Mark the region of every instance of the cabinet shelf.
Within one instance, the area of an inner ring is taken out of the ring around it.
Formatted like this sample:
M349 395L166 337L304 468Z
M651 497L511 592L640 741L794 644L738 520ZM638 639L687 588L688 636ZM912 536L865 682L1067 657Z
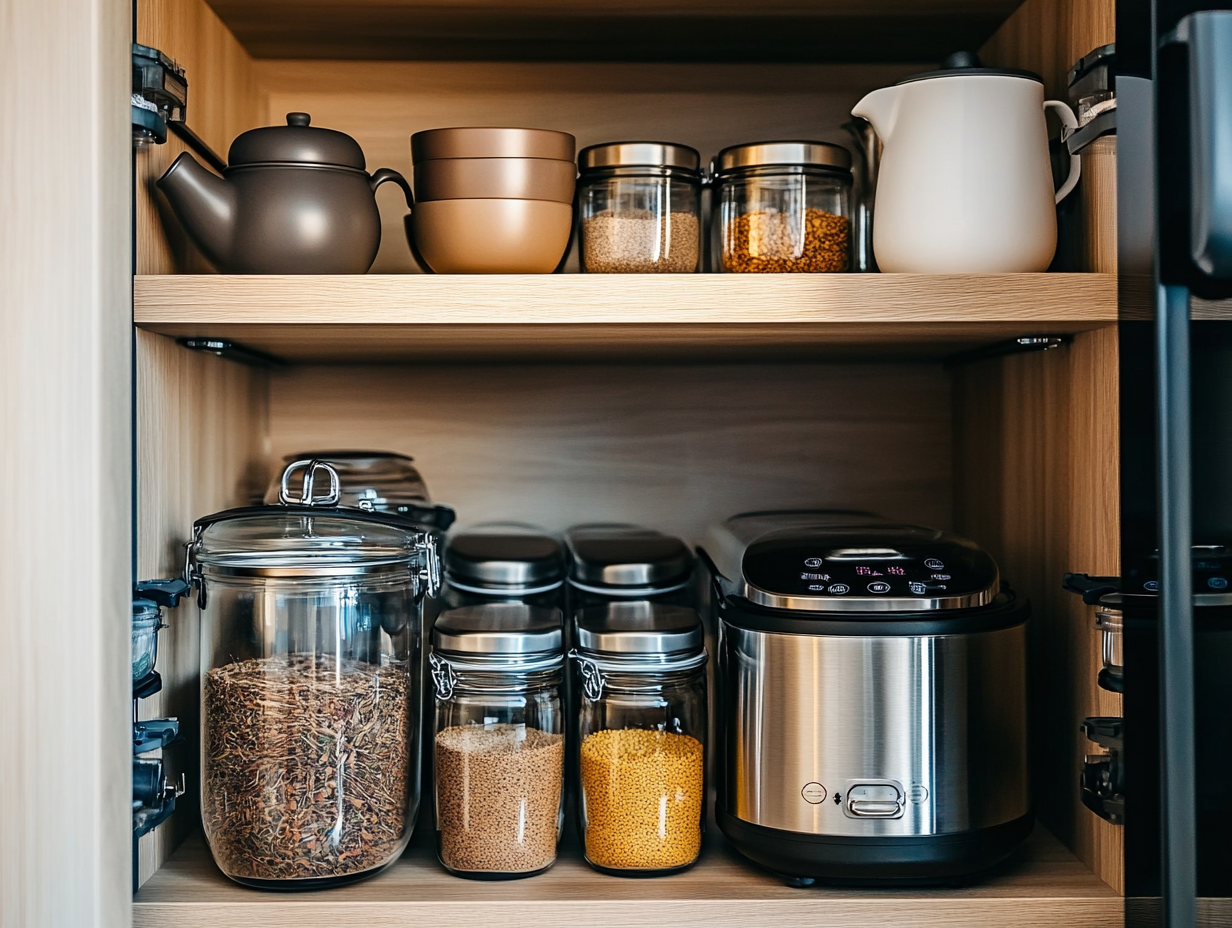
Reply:
M227 338L291 361L323 362L433 360L634 358L671 360L761 357L936 359L1022 335L1076 333L1112 323L1117 319L1116 276L1093 274L915 275L578 275L504 276L365 275L355 276L247 276L201 275L139 276L135 279L135 322L142 328L165 335Z
M452 878L440 869L427 839L419 833L402 859L381 876L360 884L321 892L297 894L260 893L229 882L215 867L200 835L191 839L171 857L133 900L133 928L286 928L352 926L371 928L424 924L442 928L502 925L511 928L643 928L648 925L670 925L674 928L720 928L753 925L770 928L819 924L839 928L871 925L1024 928L1112 928L1123 924L1123 900L1039 826L1016 859L988 878L968 887L914 889L787 888L779 879L744 862L711 827L699 865L681 875L655 880L633 880L595 874L584 863L570 828L557 863L547 874L528 880L492 884Z

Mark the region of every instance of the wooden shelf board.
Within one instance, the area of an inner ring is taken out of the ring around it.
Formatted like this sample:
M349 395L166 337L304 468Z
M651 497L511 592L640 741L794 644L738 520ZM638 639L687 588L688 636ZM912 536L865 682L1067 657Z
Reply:
M255 58L279 58L468 60L785 61L937 61L956 48L978 48L1016 7L1016 0L766 0L752 9L740 0L675 0L671 5L649 0L538 0L527 4L506 0L380 0L210 0L210 5Z
M1003 928L1112 928L1123 924L1123 901L1043 828L1038 826L1018 858L977 884L961 888L867 889L823 888L794 889L744 861L712 826L698 865L681 875L653 880L633 880L596 874L584 864L572 828L567 829L558 863L544 875L527 880L491 883L464 880L448 876L436 862L428 837L418 833L403 858L378 878L350 886L303 894L264 893L234 885L216 869L200 835L187 841L134 898L133 928L311 928L431 925L435 928L494 926L505 928L642 928L666 924L674 928L717 928L755 925L759 928L798 928L823 924L830 928L891 924L898 928L987 928L990 924Z
M322 362L489 359L620 358L865 357L931 360L1021 335L1076 333L1116 322L1116 277L1090 274L936 275L583 275L469 276L419 275L303 276L289 277L201 275L139 276L135 279L135 322L142 328L169 336L225 337L289 360Z

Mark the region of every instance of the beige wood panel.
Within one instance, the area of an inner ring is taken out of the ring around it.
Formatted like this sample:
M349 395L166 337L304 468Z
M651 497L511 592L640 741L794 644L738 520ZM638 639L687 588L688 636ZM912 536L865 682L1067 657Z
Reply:
M598 875L584 864L572 827L568 827L558 861L548 873L527 881L477 883L453 878L440 869L426 835L418 834L401 860L385 874L369 882L310 895L255 893L231 883L217 871L199 838L187 843L134 900L134 928L251 928L345 927L359 923L377 928L423 924L452 928L499 925L511 928L644 928L647 924L681 928L866 928L871 924L917 928L1121 928L1123 902L1043 829L1037 827L1018 861L977 884L961 889L793 889L741 859L710 823L699 864L683 874L658 880L630 880Z
M130 6L127 0L0 1L0 344L0 585L5 590L0 675L0 922L6 928L123 928L130 919L131 758L130 621L130 316Z
M911 274L692 275L457 275L261 276L185 275L138 277L135 282L135 319L139 325L178 323L421 325L555 324L878 323L1069 322L1099 324L1116 320L1116 278L1112 275L1074 274L915 275Z
M1078 194L1080 198L1080 270L1112 274L1117 273L1117 144L1115 136L1106 136L1095 141L1082 155L1082 177Z
M163 51L185 69L189 87L186 123L224 160L233 137L258 123L257 97L250 58L204 0L138 0L138 41ZM209 266L188 242L154 183L187 146L171 132L166 143L143 150L136 155L137 273L208 272Z
M268 384L264 374L238 364L180 348L171 339L138 330L136 346L137 436L137 572L141 578L175 577L183 573L184 543L190 538L192 522L200 516L246 502L261 490L267 468L266 459ZM199 616L195 604L184 600L177 609L165 611L166 628L161 632L157 667L163 679L163 692L141 702L142 718L179 717L184 738L165 753L169 776L174 781L184 772L190 785L197 783L199 706ZM199 827L195 789L191 786L171 820L141 840L140 877L145 881L188 833Z
M809 138L845 144L850 140L840 126L850 119L850 109L864 94L921 68L917 65L820 65L524 63L265 61L256 62L256 76L266 100L261 122L282 123L288 111L309 111L315 123L352 134L363 147L369 168L390 167L411 177L409 136L416 131L445 126L520 125L558 129L575 134L579 146L624 139L661 139L694 146L706 162L725 146L772 138ZM377 192L383 223L382 245L372 269L374 273L417 272L404 235L405 201L392 184ZM576 248L567 269L577 269Z
M400 367L304 367L271 376L271 433L274 458L306 449L339 447L393 450L414 455L435 498L457 507L460 523L513 518L559 529L578 521L610 520L643 522L697 541L714 522L742 510L804 506L863 508L926 524L947 524L950 513L949 383L938 365L630 365L448 366L411 365Z
M981 49L981 55L987 63L1030 69L1044 77L1046 93L1049 98L1067 100L1067 72L1078 59L1096 48L1115 41L1115 0L1025 0Z
M1122 833L1084 809L1076 785L1081 759L1088 746L1077 727L1085 715L1119 714L1119 697L1098 690L1099 642L1093 628L1091 610L1059 586L1066 570L1106 575L1119 573L1118 373L1116 327L1112 326L1077 336L1071 347L1050 352L1012 356L967 366L955 372L955 520L959 530L993 551L1009 581L1034 603L1031 641L1034 772L1037 809L1041 819L1103 879L1119 891L1123 888Z
M213 5L255 56L265 58L410 59L453 60L784 61L938 60L957 47L977 47L1013 9L1015 0L823 0L774 0L752 6L739 0L680 0L667 4L646 0L538 0L532 3L490 0L214 0Z

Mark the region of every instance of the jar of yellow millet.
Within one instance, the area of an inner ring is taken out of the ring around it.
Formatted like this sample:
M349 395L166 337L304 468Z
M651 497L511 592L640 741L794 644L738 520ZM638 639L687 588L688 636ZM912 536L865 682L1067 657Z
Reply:
M579 703L578 774L579 818L587 863L599 871L616 875L647 876L667 874L689 868L700 854L704 817L707 715L706 656L702 624L695 610L674 605L639 601L616 602L581 610L575 615L573 662Z

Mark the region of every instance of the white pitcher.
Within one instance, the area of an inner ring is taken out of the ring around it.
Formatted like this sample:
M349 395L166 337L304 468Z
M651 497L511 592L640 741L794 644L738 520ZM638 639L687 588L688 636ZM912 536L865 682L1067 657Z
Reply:
M1054 195L1044 110L1052 107L1068 130L1077 129L1076 117L1065 102L1044 99L1041 78L1028 72L983 68L974 54L960 53L948 59L942 70L919 75L866 95L851 112L869 121L883 143L874 210L873 240L876 262L882 272L956 273L1034 272L1048 269L1058 242L1055 205L1072 191L1080 176L1080 158L1071 155L1069 175Z

